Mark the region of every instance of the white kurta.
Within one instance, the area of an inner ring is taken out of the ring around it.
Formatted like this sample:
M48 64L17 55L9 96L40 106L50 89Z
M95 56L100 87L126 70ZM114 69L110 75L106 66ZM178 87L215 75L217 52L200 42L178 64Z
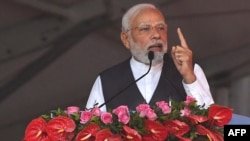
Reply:
M195 63L194 68L194 72L196 76L196 81L191 84L186 84L182 81L186 94L196 98L197 102L197 104L201 105L205 104L206 109L210 105L214 103L214 101L210 91L210 87L209 86L205 75L203 71L199 65ZM162 68L163 64L159 64L157 65L152 67L149 73L144 77L136 83L136 84L147 103L149 103L158 84L162 70ZM98 105L105 103L102 89L102 85L101 81L100 76L98 76L93 86L88 99L86 106L86 108L92 108L94 104L98 103ZM148 71L149 67L149 66L144 64L137 61L133 58L131 58L130 63L135 80L140 77ZM101 107L101 111L106 111L106 105L105 105Z

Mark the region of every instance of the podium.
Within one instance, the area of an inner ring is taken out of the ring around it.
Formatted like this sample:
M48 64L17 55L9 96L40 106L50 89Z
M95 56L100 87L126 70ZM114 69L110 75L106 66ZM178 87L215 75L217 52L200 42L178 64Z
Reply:
M245 116L237 114L233 114L232 117L231 122L230 120L229 125L250 125L250 117Z

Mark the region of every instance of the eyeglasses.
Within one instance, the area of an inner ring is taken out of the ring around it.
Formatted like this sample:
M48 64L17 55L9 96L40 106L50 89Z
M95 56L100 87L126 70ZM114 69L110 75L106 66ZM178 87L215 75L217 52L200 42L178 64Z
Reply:
M147 24L143 24L143 25L133 28L127 30L127 32L130 31L135 30L140 34L144 35L151 34L153 32L154 28L155 28L158 33L163 34L161 33L166 33L167 31L167 25L165 24L159 24L155 26L154 26Z

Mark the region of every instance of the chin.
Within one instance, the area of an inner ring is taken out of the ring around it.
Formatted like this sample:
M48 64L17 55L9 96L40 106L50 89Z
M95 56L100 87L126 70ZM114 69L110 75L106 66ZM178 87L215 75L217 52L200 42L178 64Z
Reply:
M155 65L156 65L163 62L163 57L165 53L161 53L163 52L159 53L155 53L155 54L152 64Z

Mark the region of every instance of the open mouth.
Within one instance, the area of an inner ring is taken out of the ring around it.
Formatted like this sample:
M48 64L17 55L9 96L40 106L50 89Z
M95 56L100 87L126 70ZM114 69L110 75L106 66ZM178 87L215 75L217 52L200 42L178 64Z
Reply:
M156 43L158 44L154 44L150 46L149 46L148 50L151 51L161 51L163 47L164 46L160 43Z

